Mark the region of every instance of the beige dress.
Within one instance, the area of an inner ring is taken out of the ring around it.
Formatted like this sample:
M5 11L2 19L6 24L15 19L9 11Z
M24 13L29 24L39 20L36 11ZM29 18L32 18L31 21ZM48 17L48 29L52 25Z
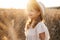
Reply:
M49 40L50 38L49 32L46 26L43 22L39 22L34 29L31 27L29 28L27 32L25 32L26 40L42 40L39 38L39 34L45 32L46 38L45 36L45 40Z

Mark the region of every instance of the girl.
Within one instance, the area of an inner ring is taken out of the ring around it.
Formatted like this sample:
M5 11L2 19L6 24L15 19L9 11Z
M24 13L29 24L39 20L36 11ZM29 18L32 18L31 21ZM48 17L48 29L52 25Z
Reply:
M27 6L28 18L27 23L26 21L25 32L26 40L49 40L50 36L49 37L49 32L46 26L43 21L44 8L43 4L39 3L35 0L30 0Z

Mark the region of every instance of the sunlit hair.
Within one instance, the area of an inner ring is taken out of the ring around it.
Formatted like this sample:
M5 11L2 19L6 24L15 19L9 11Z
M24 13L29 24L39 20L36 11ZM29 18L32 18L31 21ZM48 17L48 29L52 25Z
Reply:
M38 23L38 22L43 21L44 17L43 19L44 12L45 14L44 9L44 5L40 2L35 1L37 0L30 0L27 5L27 10L33 10L33 9L37 11L38 12L40 12L40 15L36 18L34 22L33 22L31 18L31 21L28 17L28 19L25 26L25 30L29 29L29 26L30 28L32 23L33 23L32 28L35 28Z

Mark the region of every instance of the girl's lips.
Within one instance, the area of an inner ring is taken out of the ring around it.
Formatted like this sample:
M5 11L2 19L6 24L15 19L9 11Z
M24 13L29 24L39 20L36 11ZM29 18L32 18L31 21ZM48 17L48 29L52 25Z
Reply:
M31 14L28 16L33 16Z

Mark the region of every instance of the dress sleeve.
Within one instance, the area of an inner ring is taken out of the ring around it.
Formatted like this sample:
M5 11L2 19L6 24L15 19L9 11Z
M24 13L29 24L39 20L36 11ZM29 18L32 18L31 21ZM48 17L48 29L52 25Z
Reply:
M39 23L37 27L37 34L45 32L46 38L46 40L50 39L50 37L48 29L46 25L42 22L43 23Z
M44 23L39 23L37 28L37 32L38 34L41 33L45 32L44 26L45 27Z

